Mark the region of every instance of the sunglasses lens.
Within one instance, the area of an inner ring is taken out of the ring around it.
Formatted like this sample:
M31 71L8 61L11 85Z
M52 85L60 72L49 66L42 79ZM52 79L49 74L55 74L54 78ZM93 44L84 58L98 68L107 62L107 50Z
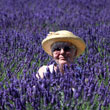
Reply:
M54 51L60 51L62 48L66 53L66 51L70 51L72 49L68 46L64 47L58 47L54 48L53 52Z
M55 49L54 47L54 51L60 51L62 49L60 47L56 47Z
M70 47L66 46L65 48L64 46L64 51L70 51L71 50Z

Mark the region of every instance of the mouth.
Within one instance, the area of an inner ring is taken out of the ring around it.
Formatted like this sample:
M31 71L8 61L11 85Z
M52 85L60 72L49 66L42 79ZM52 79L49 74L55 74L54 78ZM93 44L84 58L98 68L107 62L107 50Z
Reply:
M59 59L60 60L62 60L68 62L68 58L64 56L60 56Z
M59 57L59 59L67 59L64 57Z
M61 60L67 60L67 59L63 57L61 58L59 59Z

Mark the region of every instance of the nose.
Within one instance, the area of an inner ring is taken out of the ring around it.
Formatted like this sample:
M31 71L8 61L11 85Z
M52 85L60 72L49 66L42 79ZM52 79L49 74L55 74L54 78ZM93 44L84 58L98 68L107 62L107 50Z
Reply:
M64 52L64 48L63 50L61 47L60 54L64 54L65 50Z

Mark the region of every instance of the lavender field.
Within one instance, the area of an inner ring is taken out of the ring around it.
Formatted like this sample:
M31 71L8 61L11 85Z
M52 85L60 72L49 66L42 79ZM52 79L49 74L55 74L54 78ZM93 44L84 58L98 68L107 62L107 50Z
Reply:
M0 0L0 110L110 110L110 1L108 0ZM86 43L86 49L84 54L76 59L69 69L65 64L65 74L63 75L58 71L57 73L49 74L50 72L42 79L37 79L35 76L39 67L43 65L49 64L54 62L51 57L46 54L42 48L41 42L46 36L50 31L57 31L60 30L68 30L72 32L76 35L82 38ZM79 66L79 69L75 68Z

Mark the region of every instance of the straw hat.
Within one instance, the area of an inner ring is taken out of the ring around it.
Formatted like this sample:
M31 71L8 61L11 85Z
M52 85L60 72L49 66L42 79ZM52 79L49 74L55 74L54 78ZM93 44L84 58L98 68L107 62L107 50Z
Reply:
M42 42L42 46L45 52L49 54L51 56L52 56L51 47L51 46L53 43L61 41L66 42L72 43L75 47L76 45L77 51L77 56L76 54L77 57L82 54L85 50L86 45L84 41L79 37L75 35L71 32L66 30L59 30L61 31L54 32L50 32L47 36Z

